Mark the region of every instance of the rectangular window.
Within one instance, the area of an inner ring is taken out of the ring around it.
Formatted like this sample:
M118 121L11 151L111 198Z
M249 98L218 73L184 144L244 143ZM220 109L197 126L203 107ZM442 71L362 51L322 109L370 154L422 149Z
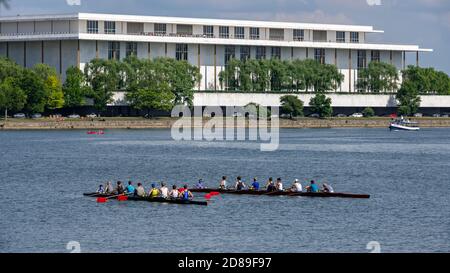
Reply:
M357 61L358 69L363 69L367 67L366 51L364 50L358 50L357 55Z
M87 21L87 33L93 33L97 34L98 32L98 21L89 21L91 20Z
M350 42L353 43L359 43L359 33L357 32L351 32L350 35Z
M336 42L339 43L345 43L346 37L345 37L346 35L344 31L337 31L336 34Z
M220 26L219 29L219 36L220 38L224 38L228 39L229 37L229 27L227 26Z
M176 44L176 60L180 61L183 60L187 61L188 59L188 45L186 44Z
M244 39L245 37L245 31L244 27L235 27L235 39Z
M192 36L193 32L193 26L191 25L183 25L179 24L178 26L177 24L177 33L178 35L187 36Z
M127 42L126 47L126 57L133 56L137 56L137 43L135 42Z
M260 46L258 47L256 47L256 59L261 60L266 58L266 47Z
M214 26L203 26L203 35L208 38L213 38L214 36Z
M294 41L304 41L304 30L302 29L294 29L293 32L293 37Z
M284 40L284 29L269 29L269 39L272 40L280 41Z
M166 34L167 32L167 25L165 24L161 24L157 23L155 24L154 25L154 32L157 34Z
M251 50L250 46L241 46L240 49L240 59L241 61L245 61L249 59L250 59L251 55Z
M108 59L111 60L120 60L120 42L108 42Z
M131 34L134 35L138 34L139 35L143 33L144 31L144 24L142 23L134 23L128 22L127 25L127 34Z
M235 46L232 46L228 45L230 46L225 46L225 65L229 65L228 64L230 60L235 58Z
M281 59L281 47L272 47L271 51L271 55L272 59Z
M105 21L104 24L104 30L105 34L115 34L116 32L116 22L112 21Z
M250 39L258 40L260 37L260 29L258 28L250 28Z
M371 53L371 61L374 62L380 62L380 51L378 50L373 50Z
M325 49L321 48L317 49L315 49L315 60L322 64L325 64Z
M327 31L323 31L315 30L313 32L313 41L316 42L326 42L327 40Z

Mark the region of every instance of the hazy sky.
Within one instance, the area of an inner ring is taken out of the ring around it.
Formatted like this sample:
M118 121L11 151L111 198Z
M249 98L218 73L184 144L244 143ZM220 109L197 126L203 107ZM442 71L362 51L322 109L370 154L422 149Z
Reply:
M0 15L69 13L74 12L95 12L129 14L217 18L269 20L304 22L373 25L377 29L385 30L385 34L369 34L370 42L410 44L417 44L424 48L434 48L434 53L421 53L421 65L435 67L450 74L450 0L165 0L161 1L153 0L9 0L10 9L6 10L2 7ZM415 54L411 52L408 56L408 62L415 63Z

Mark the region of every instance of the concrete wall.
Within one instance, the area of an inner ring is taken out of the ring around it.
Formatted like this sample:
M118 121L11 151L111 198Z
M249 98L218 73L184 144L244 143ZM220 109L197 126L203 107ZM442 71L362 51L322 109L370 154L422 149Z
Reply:
M271 94L241 93L218 92L214 93L195 93L194 100L194 106L244 106L251 102L266 106L280 106L280 98L286 94ZM328 94L327 96L331 98L333 107L396 107L397 105L394 95L369 95L347 94ZM423 96L422 99L421 107L428 108L441 108L450 107L450 96ZM304 102L307 107L310 100L315 94L299 94L295 95Z

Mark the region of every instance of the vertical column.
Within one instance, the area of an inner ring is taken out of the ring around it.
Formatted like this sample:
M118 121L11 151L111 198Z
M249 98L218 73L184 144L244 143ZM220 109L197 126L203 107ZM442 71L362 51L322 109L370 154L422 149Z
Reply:
M217 66L216 62L217 62L216 58L217 52L217 46L215 43L214 48L214 89L216 92L217 88Z
M201 48L199 43L198 45L198 66L200 72L201 70ZM198 89L200 92L201 88L201 80L198 84Z
M392 66L393 62L393 52L391 49L390 54L390 63Z
M338 52L336 47L335 52L334 61L334 65L337 66L337 52Z
M309 48L306 48L306 59L310 58L309 57Z
M6 57L9 58L9 42L6 42Z
M95 43L96 49L96 57L98 60L99 56L99 51L98 42L96 39Z
M291 47L291 61L293 61L294 57L294 49L295 48Z
M353 91L352 90L352 53L350 48L349 50L349 92Z
M62 55L62 40L60 40L59 43L59 72L61 76L63 73L63 68L62 64L63 66Z
M26 69L27 66L27 60L26 62L27 56L27 43L25 40L24 45L24 62L23 64Z
M165 44L165 57L167 57L168 50L168 46L166 42Z
M149 41L148 44L148 59L151 59L151 45Z
M406 52L404 51L402 52L403 58L403 64L402 65L404 70L406 67Z
M80 46L80 40L77 40L77 68L79 68L80 70L81 65L81 61Z
M44 41L41 41L41 62L43 65L44 61L44 56L45 58L44 53L44 49L45 49L44 45Z
M419 67L419 51L417 51L416 54L416 66Z

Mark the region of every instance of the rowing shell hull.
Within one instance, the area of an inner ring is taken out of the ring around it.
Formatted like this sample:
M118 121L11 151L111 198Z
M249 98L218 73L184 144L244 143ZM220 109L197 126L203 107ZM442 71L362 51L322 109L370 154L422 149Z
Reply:
M218 192L224 194L248 195L269 196L302 196L307 197L330 198L347 198L366 199L370 198L370 195L360 194L336 193L325 193L321 192L319 193L299 192L299 193L280 191L270 192L264 191L244 190L238 191L234 190L212 189L191 189L190 192L205 193Z
M172 204L191 205L196 205L207 206L208 204L207 202L201 201L186 200L176 199L155 198L153 198L133 197L135 196L131 197L128 197L127 201L142 201L154 203L168 203ZM85 193L82 195L89 197L102 198L107 198L113 196L113 195L102 194L92 193Z

